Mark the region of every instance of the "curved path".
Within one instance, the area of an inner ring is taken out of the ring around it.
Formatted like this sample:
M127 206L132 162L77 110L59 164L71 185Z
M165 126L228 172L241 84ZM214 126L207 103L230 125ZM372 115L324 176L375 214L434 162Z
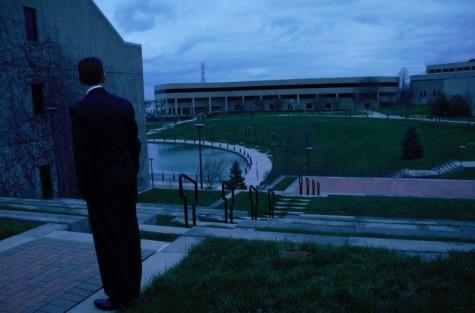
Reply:
M256 149L246 147L242 145L235 145L219 142L202 141L202 146L212 147L232 152L240 155L248 162L248 171L244 177L247 186L252 185L257 186L265 179L272 169L272 163L267 154L261 152ZM170 140L148 139L148 142L153 143L176 143L197 145L196 141L177 139ZM220 185L215 189L221 189Z
M321 190L321 194L362 195L385 196L414 197L453 198L475 199L475 180L455 180L433 179L418 179L396 178L364 177L334 177L310 176L309 178L314 180L320 182ZM285 192L298 195L299 191L298 179Z

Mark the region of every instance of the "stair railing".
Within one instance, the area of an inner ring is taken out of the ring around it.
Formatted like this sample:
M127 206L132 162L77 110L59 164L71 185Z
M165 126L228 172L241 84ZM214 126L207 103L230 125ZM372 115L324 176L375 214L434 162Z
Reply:
M192 203L192 216L193 226L196 226L196 205L198 202L198 188L197 181L194 180L190 177L184 174L180 174L179 177L179 194L182 199L183 199L184 207L184 213L185 227L188 227L188 201L187 197L184 192L183 186L183 182L186 180L190 182L194 185L194 198L193 196L194 201Z
M268 189L268 193L267 194L268 198L269 210L269 216L270 218L274 218L275 206L275 191L274 193L273 189Z
M251 219L253 220L257 220L257 215L258 215L257 211L258 203L258 192L257 188L251 185L249 187L250 211L251 211ZM254 198L253 196L253 190L254 192L255 196Z

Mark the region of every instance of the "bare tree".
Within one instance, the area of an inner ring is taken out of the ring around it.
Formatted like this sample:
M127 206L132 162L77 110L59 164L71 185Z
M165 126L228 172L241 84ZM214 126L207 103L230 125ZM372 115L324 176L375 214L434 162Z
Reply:
M409 106L411 102L412 95L412 91L410 87L410 78L409 73L406 67L403 67L399 72L398 74L399 78L399 102L404 105Z
M222 179L222 174L226 168L226 162L224 158L218 158L220 159L212 158L207 158L204 163L203 167L203 171L204 181L206 185L207 189L213 189Z

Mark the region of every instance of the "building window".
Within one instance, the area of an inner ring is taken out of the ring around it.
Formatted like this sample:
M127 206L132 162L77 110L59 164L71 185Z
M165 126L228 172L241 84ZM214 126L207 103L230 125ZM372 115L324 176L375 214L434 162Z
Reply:
M43 98L43 85L40 83L34 83L31 85L32 91L32 95L33 113L36 115L43 113L44 109Z
M464 69L462 67L458 67L457 66L456 71L461 71Z
M463 70L466 71L470 70L470 67L464 67Z
M444 68L446 69L443 69L443 72L448 72L448 69Z
M437 95L437 91L434 90L433 92L433 96L436 96Z
M40 177L42 196L43 199L49 199L53 198L52 178L51 173L51 165L45 165L39 167Z
M27 7L24 7L24 14L25 22L26 36L28 41L38 41L37 22L36 13L36 9Z

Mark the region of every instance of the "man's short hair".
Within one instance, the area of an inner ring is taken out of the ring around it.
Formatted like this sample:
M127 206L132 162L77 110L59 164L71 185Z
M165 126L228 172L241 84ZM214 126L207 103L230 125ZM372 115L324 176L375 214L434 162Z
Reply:
M89 85L90 86L98 84L102 82L104 77L103 65L101 60L96 57L87 57L83 59L78 63L78 69L80 82L85 85Z

